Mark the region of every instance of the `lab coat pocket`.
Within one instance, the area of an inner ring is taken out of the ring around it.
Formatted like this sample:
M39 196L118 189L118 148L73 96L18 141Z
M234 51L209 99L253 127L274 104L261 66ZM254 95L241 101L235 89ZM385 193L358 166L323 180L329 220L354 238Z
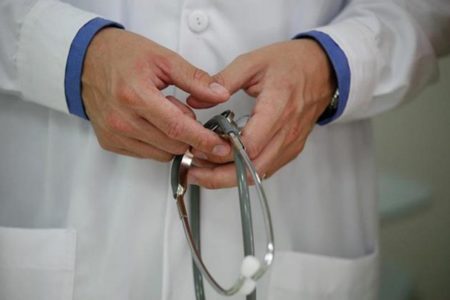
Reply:
M76 234L74 230L68 229L27 229L0 227L0 299L11 300L72 300L74 275L76 240Z
M278 251L276 255L270 278L268 297L269 300L296 300L300 299L309 300L373 300L377 299L378 278L378 251L356 259L348 259L308 254L296 252L288 252Z

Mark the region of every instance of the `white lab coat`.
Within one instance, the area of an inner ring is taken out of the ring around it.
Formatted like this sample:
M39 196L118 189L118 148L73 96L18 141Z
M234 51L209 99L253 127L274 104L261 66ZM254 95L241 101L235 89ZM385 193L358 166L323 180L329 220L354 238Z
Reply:
M360 300L377 299L377 209L374 178L373 141L368 117L397 105L405 96L415 92L432 78L436 70L435 51L442 53L448 50L448 33L440 26L448 21L449 9L447 3L437 1L416 13L422 4L408 3L409 14L401 1L281 0L208 0L133 0L72 0L72 6L58 1L37 0L0 0L0 300L113 300L194 299L190 256L169 186L169 165L148 160L139 160L106 152L101 149L88 122L68 114L64 94L64 73L67 54L72 40L79 28L90 19L98 15L120 22L130 30L141 34L179 53L193 64L211 73L217 72L238 55L264 45L289 39L298 33L312 29L320 30L330 35L347 55L351 71L351 89L346 110L339 122L314 129L302 154L265 183L273 218L277 250L274 266L258 287L259 299L282 300L316 300L327 299ZM236 190L203 191L202 239L204 258L221 282L230 283L237 274L242 255L241 237ZM253 100L240 92L228 104L198 113L202 120L230 107L239 115L250 112ZM189 23L189 17L197 9L208 21L195 30ZM206 284L208 299L225 299L218 295ZM261 244L260 220L256 217L257 245ZM179 90L168 88L166 92L184 98Z

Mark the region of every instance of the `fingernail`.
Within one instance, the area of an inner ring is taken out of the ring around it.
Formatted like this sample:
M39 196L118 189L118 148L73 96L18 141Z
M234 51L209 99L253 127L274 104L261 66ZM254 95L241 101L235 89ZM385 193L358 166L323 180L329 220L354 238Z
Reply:
M202 152L197 152L196 154L197 158L204 159L202 160L207 160L208 158L206 154Z
M218 145L213 148L213 154L216 155L220 156L224 156L228 154L230 150L230 147L227 145Z
M225 97L228 97L229 95L229 93L227 89L223 86L218 83L214 82L210 84L209 87L212 91L218 95Z

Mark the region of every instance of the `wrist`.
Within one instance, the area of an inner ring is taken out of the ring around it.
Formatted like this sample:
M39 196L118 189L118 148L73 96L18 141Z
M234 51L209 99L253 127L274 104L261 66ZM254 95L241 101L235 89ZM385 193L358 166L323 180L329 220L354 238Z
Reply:
M326 76L328 84L328 91L331 95L328 99L327 105L322 111L318 117L316 122L320 122L327 119L331 117L336 113L338 105L339 99L339 91L337 81L337 75L334 69L331 61L327 53L321 44L317 40L310 38L318 47L322 57L322 59L326 59L327 64L326 72L327 76Z
M83 66L83 73L82 77L84 80L85 73L89 73L90 67L94 66L105 59L105 55L107 55L107 50L112 48L110 46L110 41L117 40L117 32L124 30L120 29L111 27L105 27L96 33L90 42L87 48Z
M326 95L328 100L327 105L330 105L335 94L337 89L337 75L334 69L331 61L327 53L321 44L316 40L312 38L306 37L305 39L295 40L298 41L302 41L307 42L311 45L312 49L310 53L314 54L311 60L313 62L313 66L319 74L319 77L322 82L321 86L324 90L324 95Z
M82 86L84 70L86 59L87 51L92 41L95 37L103 28L116 27L123 28L120 24L101 18L94 18L81 27L72 41L67 59L64 83L67 106L70 113L85 119L88 119L82 98Z
M302 47L307 47L307 51L300 49L298 49L300 53L308 55L307 66L304 66L309 69L307 77L315 81L313 88L317 91L315 99L316 99L317 113L316 119L320 122L322 120L333 115L336 111L339 98L339 94L336 73L331 62L329 57L321 44L312 38L307 37L302 39L295 40L293 42L302 43Z
M333 71L334 90L332 94L333 95L339 96L337 100L335 97L336 105L332 105L326 109L324 107L324 114L318 118L318 124L323 125L330 123L340 117L344 113L349 96L351 76L349 64L346 54L334 40L326 33L314 30L304 33L299 34L293 38L296 39L305 40L312 40L320 46L323 53L325 53ZM329 96L329 105L333 101L333 96ZM338 90L338 94L336 94L336 90ZM332 111L332 107L336 107Z

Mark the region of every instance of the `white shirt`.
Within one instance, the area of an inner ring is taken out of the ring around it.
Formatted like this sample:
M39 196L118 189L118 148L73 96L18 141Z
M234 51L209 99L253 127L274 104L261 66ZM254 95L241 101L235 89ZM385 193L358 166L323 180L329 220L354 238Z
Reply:
M149 1L70 1L76 8L58 1L42 0L2 0L0 15L0 268L0 299L68 300L114 299L194 299L191 260L169 187L169 165L147 160L139 160L105 152L98 145L95 135L88 122L67 114L64 92L64 69L71 41L81 26L98 15L123 23L127 28L176 51L193 64L211 73L217 72L238 55L268 44L289 39L297 33L314 28L330 35L347 55L352 76L350 93L346 109L339 121L328 126L315 128L300 156L264 183L273 215L277 251L273 269L258 286L259 299L376 299L377 281L377 216L371 126L369 117L393 107L419 90L436 75L436 53L443 53L449 50L448 28L443 27L450 13L446 0L429 1L429 6L410 1L299 1L289 0L207 1L203 0ZM242 255L239 219L235 189L203 192L202 239L205 259L220 280L230 283L237 273ZM240 115L250 111L252 103L248 96L238 94L224 106L197 113L202 121L228 107ZM223 299L214 292L206 285L208 299ZM166 92L182 98L186 95L170 87ZM255 229L261 228L256 217Z

